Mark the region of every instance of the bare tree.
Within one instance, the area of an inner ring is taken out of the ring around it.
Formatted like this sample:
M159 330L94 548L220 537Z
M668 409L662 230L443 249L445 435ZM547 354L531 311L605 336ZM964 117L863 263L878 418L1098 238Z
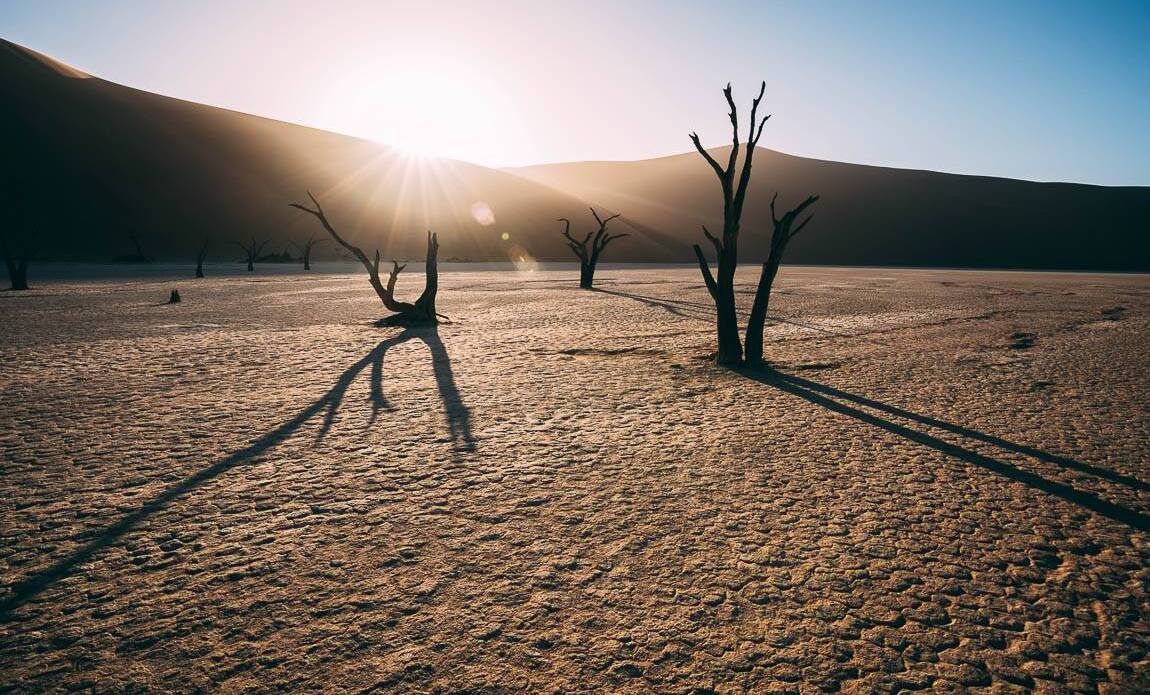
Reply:
M3 252L10 283L10 290L28 290L27 273L31 254L30 247L27 243L22 244L22 248L17 252L10 243L7 238L3 238L0 242L3 246Z
M145 253L139 236L135 230L128 230L128 236L135 250L134 254L125 254L115 257L112 261L120 263L151 263L155 261L155 258Z
M620 213L602 219L592 207L591 212L599 226L596 232L588 232L586 236L580 240L575 239L571 234L570 229L571 224L568 218L557 218L566 225L562 234L567 240L568 245L580 260L580 288L589 289L593 287L594 274L602 252L611 241L628 236L626 233L610 235L607 231L607 225L614 219L620 217Z
M726 166L722 166L702 145L697 134L691 133L690 138L696 149L712 168L720 182L723 196L723 228L720 237L714 236L704 225L703 233L714 248L717 258L717 272L713 274L702 248L697 244L693 247L707 288L715 303L718 347L716 360L720 365L737 366L743 362L743 350L738 331L738 318L734 292L734 278L737 265L737 250L742 214L750 179L754 154L769 114L758 120L757 112L766 89L763 81L759 94L753 99L744 155L741 169L737 168L740 143L737 110L729 82L722 92L728 104L732 131L732 143ZM770 289L782 252L793 233L789 225L802 210L796 209L788 220L787 234L779 235L777 223L770 257L764 265L764 273L770 273L769 277L761 278L754 305L762 305L762 316L758 318L755 362L761 361L762 329ZM750 334L752 326L748 326L748 342L752 342ZM802 205L804 210L813 200ZM807 223L807 219L794 232ZM764 291L767 296L759 297Z
M195 278L204 278L203 266L210 244L210 237L205 237L197 254L197 264L195 274Z
M249 245L241 242L232 242L244 251L246 256L247 268L249 272L254 271L254 264L260 257L265 246L269 243L267 240L259 242L253 237Z
M369 281L386 308L396 313L380 322L385 325L413 325L436 324L441 315L437 313L435 304L438 287L437 256L439 246L436 233L427 232L427 251L425 267L425 288L414 304L395 300L394 290L398 275L407 266L392 260L392 268L385 285L381 280L379 274L380 253L376 250L373 261L362 250L343 239L331 224L317 199L308 191L309 197L315 208L310 208L303 204L293 203L289 205L315 216L333 240L357 258L368 272Z
M310 258L312 250L314 246L327 240L327 238L313 235L307 241L302 244L292 243L301 253L305 271L310 269Z
M777 217L775 204L778 197L777 192L772 198L770 205L773 228L768 258L763 264L751 312L748 319L745 343L745 362L750 365L757 365L762 362L763 350L763 331L768 309L771 290L787 245L811 220L814 215L808 215L796 225L797 218L818 200L819 196L809 196L795 208L784 214L782 218Z

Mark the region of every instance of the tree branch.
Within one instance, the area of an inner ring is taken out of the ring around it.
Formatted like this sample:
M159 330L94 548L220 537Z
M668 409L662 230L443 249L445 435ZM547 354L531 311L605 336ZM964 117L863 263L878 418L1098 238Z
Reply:
M718 163L702 145L697 134L692 131L690 138L696 149L705 159L717 175L721 182L726 182L726 173Z
M716 251L717 256L721 256L723 249L721 241L711 233L709 231L705 225L702 225L702 230L705 236L712 244Z
M708 263L700 246L696 243L693 248L697 258L699 266L703 276L705 284L709 292L713 299L717 299L717 285Z
M396 300L393 293L394 285L394 277L389 283L390 287L385 287L380 281L378 272L379 252L376 250L374 264L361 249L351 244L342 238L328 220L319 202L309 191L308 195L315 207L314 209L294 202L289 205L314 216L333 239L360 261L369 274L369 281L384 304L389 310L399 313L412 313L415 309L414 305ZM398 274L398 270L393 269L393 273Z
M732 145L725 174L728 180L732 177L737 161L739 146L739 139L737 113L737 108L734 100L731 84L728 82L723 92L730 109L729 115L732 126Z

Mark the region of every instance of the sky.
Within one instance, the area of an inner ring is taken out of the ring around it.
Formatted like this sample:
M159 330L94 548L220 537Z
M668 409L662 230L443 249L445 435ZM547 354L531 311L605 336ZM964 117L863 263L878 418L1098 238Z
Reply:
M761 80L767 81L766 109L772 116L760 146L821 159L1016 178L1121 185L1150 185L1150 2L979 2L824 2L599 2L506 2L226 0L0 0L0 37L40 51L99 77L149 91L372 139L418 152L500 167L577 160L630 160L687 152L692 129L710 146L730 140L722 86L730 81L744 113Z

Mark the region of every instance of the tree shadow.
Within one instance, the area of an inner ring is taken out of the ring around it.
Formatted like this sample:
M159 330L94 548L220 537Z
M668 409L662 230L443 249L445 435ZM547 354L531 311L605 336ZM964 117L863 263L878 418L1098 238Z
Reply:
M9 614L29 601L110 546L171 503L192 493L198 488L232 469L249 463L256 457L282 443L315 417L326 410L321 428L321 439L331 428L335 414L352 383L368 366L372 366L371 404L373 422L380 409L391 409L382 395L382 360L388 349L414 338L423 341L430 350L435 379L443 405L453 446L453 456L462 451L475 451L475 440L471 432L470 414L456 386L447 351L434 327L420 329L409 329L380 343L366 355L346 369L326 393L291 418L246 446L171 486L114 524L100 531L96 537L50 566L10 586L8 596L0 600L0 623L9 620Z
M666 299L595 287L592 291L631 299L652 307L660 308L676 316L707 322L714 322L714 305L700 302ZM786 324L836 337L857 338L883 344L890 344L884 341L855 333L846 333L809 323L773 315L766 318L767 322Z
M698 302L665 299L595 287L593 291L605 294L627 298L649 306L662 309L676 316L702 321L713 321L713 306Z
M904 438L1068 501L1139 530L1150 530L1150 516L1105 500L1092 493L1079 490L1069 485L1057 482L938 438L882 418L843 402L853 403L1025 455L1065 468L1091 475L1141 491L1150 489L1146 483L1135 478L1092 466L1069 458L1052 454L965 427L923 415L768 368L741 370L742 374L754 380Z

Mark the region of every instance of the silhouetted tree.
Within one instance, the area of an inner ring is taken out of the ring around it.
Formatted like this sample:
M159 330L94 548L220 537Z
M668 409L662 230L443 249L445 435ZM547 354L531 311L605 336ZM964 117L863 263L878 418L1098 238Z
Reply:
M0 242L3 246L3 252L11 290L28 290L27 272L31 254L30 245L26 242L20 245L20 250L16 251L15 245L5 237Z
M616 239L628 236L627 233L611 235L607 233L607 227L610 221L620 216L618 213L602 220L592 207L591 212L599 226L596 232L590 232L581 240L575 239L570 232L571 222L566 218L557 218L566 225L562 234L567 240L568 245L580 260L580 288L591 289L593 285L594 274L601 255L608 243Z
M195 278L204 278L203 266L210 244L210 237L205 237L197 254L197 264L195 274Z
M314 246L327 240L325 237L319 237L312 235L307 241L302 244L297 244L293 242L293 245L300 251L304 266L304 270L310 270L310 258L312 250Z
M379 272L380 254L376 250L373 261L359 248L349 243L340 236L328 219L318 200L309 192L307 193L315 208L293 202L289 205L314 216L328 233L332 239L358 259L368 272L369 281L386 308L396 313L380 322L385 325L409 325L436 324L440 315L436 311L435 305L438 286L437 257L439 247L436 234L428 231L425 270L425 288L414 304L395 300L394 291L398 274L407 266L394 261L386 285L380 280Z
M240 242L232 242L245 251L248 272L254 271L254 263L258 260L263 249L269 242L266 240L262 242L258 242L254 237L248 245Z
M809 196L795 208L784 214L782 218L777 217L775 204L778 197L777 192L772 198L770 205L773 228L770 248L767 260L763 263L752 309L748 319L745 344L745 362L750 365L756 365L762 363L763 347L763 332L772 286L782 260L783 253L790 240L800 232L811 220L814 215L809 215L796 225L795 223L799 216L818 200L819 196Z
M151 256L145 253L138 235L135 230L129 230L128 236L135 250L135 253L122 255L115 257L112 261L123 263L152 263L155 259Z
M717 258L717 271L714 275L699 244L693 246L707 289L715 302L718 348L716 360L721 365L734 366L743 363L743 350L738 331L738 318L734 292L734 278L737 265L737 249L742 214L750 179L755 150L769 115L758 121L757 112L765 91L764 81L758 95L753 99L747 137L746 150L741 169L737 168L740 145L737 110L729 82L723 92L730 109L729 115L732 127L732 144L725 168L702 146L697 133L691 133L690 138L696 149L712 168L720 182L723 198L723 227L720 239L703 226L703 233L715 250ZM783 217L786 222L785 233L779 234L781 219L775 226L770 256L764 265L754 305L763 307L761 316L756 315L748 329L748 343L754 343L754 354L749 354L749 363L761 362L763 323L772 283L787 242L808 222L809 218L792 230L793 219L815 201L809 200ZM753 331L757 337L753 342L750 335Z

